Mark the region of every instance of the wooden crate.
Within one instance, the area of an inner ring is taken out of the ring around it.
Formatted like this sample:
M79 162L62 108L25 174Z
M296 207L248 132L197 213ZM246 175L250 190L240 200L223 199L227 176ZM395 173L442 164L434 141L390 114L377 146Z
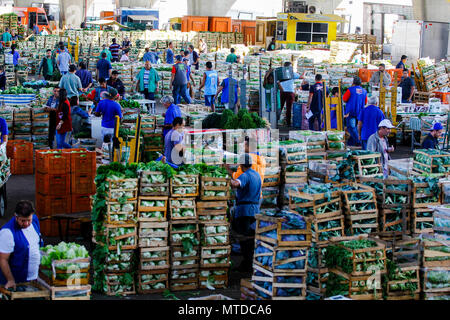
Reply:
M137 200L137 190L138 180L137 178L113 180L112 180L108 178L106 180L106 187L107 193L106 197L107 201L114 202L118 202L119 200L117 196L117 195L122 192L126 192L133 193L131 197L126 198L127 201L130 201ZM137 187L133 188L121 188L121 185L128 182L135 183Z
M267 187L269 188L264 188L262 191L262 202L260 207L264 209L271 208L276 208L278 207L279 189L280 188L272 187Z
M231 195L230 188L230 179L228 178L220 178L206 177L202 176L201 178L201 182L200 197L201 200L226 200L230 199ZM204 193L208 191L220 191L225 192L225 196L206 196ZM226 185L216 186L207 185L211 183L219 183L224 184Z
M306 171L302 172L284 172L284 180L286 184L300 184L307 183L308 177L308 172Z
M148 294L159 293L163 292L169 288L168 280L169 276L169 268L160 270L140 271L137 274L138 286L137 290L139 294ZM144 286L151 286L160 283L162 283L166 286L163 288L153 289L149 289ZM159 274L160 279L149 280L143 279L143 276L158 276Z
M387 295L386 300L419 300L419 295L421 291L419 269L421 268L418 266L411 266L409 267L400 267L400 273L409 272L414 272L416 276L414 279L400 280L386 280L386 294ZM391 289L391 285L402 284L409 284L413 283L417 284L417 289L413 291L396 291Z
M105 229L106 233L106 246L107 244L109 250L117 250L117 244L112 244L112 240L118 241L124 239L131 238L133 244L123 245L121 246L121 250L129 250L136 249L137 247L137 225L135 224L127 224L117 225L107 224ZM133 229L129 233L119 236L112 237L111 233L114 229L118 229L119 228L129 228Z
M325 153L326 155L326 141L324 140L320 141L308 141L307 144L307 155L309 156L318 153ZM315 146L320 146L316 148L310 148Z
M136 219L137 201L127 201L126 203L122 204L118 202L109 202L108 199L106 203L107 211L107 215L106 220L108 224L115 224L119 225L128 224L134 224L136 221ZM134 209L133 211L129 212L119 211L115 211L111 209L115 208L114 209L118 206L120 206L120 210L122 210L122 206L128 204L133 205ZM124 220L118 220L113 216L125 216Z
M198 289L199 272L199 268L191 268L193 269L188 269L170 270L170 278L169 283L171 291L179 291L194 290ZM189 278L189 274L196 275ZM188 276L186 279L181 278L179 277ZM179 278L174 278L176 274Z
M450 286L447 282L447 287L441 288L430 288L427 286L429 274L429 272L439 272L444 273L448 276L450 272L450 268L447 264L447 266L433 267L432 268L426 267L421 269L422 273L423 285L422 291L426 293L445 293L450 294Z
M448 300L450 297L450 292L423 292L421 295L421 299L424 300Z
M108 273L111 272L115 273L115 272L119 273L126 272L132 272L134 269L135 250L123 250L118 257L110 253L106 256L105 263L105 267L104 271Z
M274 300L306 300L306 273L298 273L274 272L262 268L257 265L253 265L253 277L252 275L253 286L256 290L261 292L269 296ZM285 289L287 288L292 288L300 290L300 294L295 296L291 296L287 297L278 295L278 289ZM296 282L284 283L278 281L280 277L286 278L287 277L301 277L303 281L299 282L295 281ZM272 291L267 290L261 286L258 282L268 282L272 283ZM263 275L258 275L259 272Z
M220 268L201 268L199 275L199 289L210 289L206 285L207 282L212 282L210 280L224 282L222 283L216 283L218 284L213 283L213 284L209 283L209 285L217 289L223 289L228 288L229 282L229 267L224 267ZM221 273L219 274L213 274L215 273Z
M377 212L371 213L357 214L347 215L345 220L347 229L350 235L357 235L362 233L366 233L366 232L358 229L370 229L370 233L377 233L379 230L378 218L378 214Z
M326 202L327 196L324 192L324 194L310 194L293 190L289 190L289 206L290 210L300 212L298 211L308 210L308 214L317 218L325 218L338 216L342 215L342 203L340 195L340 192L336 191L330 192L331 200L327 201ZM327 212L320 212L326 208L330 206L334 206ZM297 203L293 200L297 198L305 202Z
M240 291L241 295L240 296L240 300L258 300L259 296L253 287L253 283L250 278L246 279L244 278L240 280Z
M207 221L222 220L227 220L227 215L228 205L227 201L196 201L196 209L197 215L199 219L199 222Z
M441 204L442 202L442 193L438 194L440 195L435 195L435 194L431 192L427 192L423 189L430 187L428 183L417 183L413 182L412 189L412 207L415 208L427 208L430 206L437 206ZM433 197L437 196L436 200L432 202L424 203L420 200L427 199L428 199L432 197L435 198Z
M376 194L374 189L365 185L355 183L350 185L354 187L359 189L357 190L342 190L342 194L344 199L343 206L346 210L346 214L349 215L355 214L353 215L372 214L378 212ZM351 197L358 194L360 198L364 196L369 199L363 200L351 200ZM361 210L361 207L365 205L371 205L372 209Z
M380 232L393 235L397 233L401 233L408 234L411 232L409 227L410 223L411 209L402 208L400 213L393 209L387 209L381 208L379 220L380 224ZM388 218L393 215L400 215L400 218L391 222L387 221L392 219ZM390 228L394 227L398 225L401 230L387 230Z
M307 144L305 143L296 143L294 144L284 145L280 145L279 148L284 152L283 155L285 156L285 160L287 164L295 164L307 162ZM295 157L300 157L301 159L296 160ZM301 149L301 151L297 150Z
M321 295L321 296L325 295L326 291L326 285L328 277L328 272L329 272L327 268L321 268L317 269L308 267L307 276L307 289L313 293L317 295Z
M168 224L167 220L166 222L139 222L139 248L152 247L164 247L168 245ZM154 230L156 229L163 229L163 231L147 231L150 230Z
M279 247L268 244L261 241L257 240L255 246L260 246L265 248L269 252L261 253L254 253L253 264L263 268L270 271L274 272L295 273L295 274L302 273L306 273L307 267L307 262L309 247ZM303 268L289 269L279 267L289 263L300 262L303 261ZM293 255L289 254L290 258L281 259L277 258L281 252L301 252L303 255ZM265 265L260 262L258 258L265 259L262 257L270 257L270 265Z
M142 173L141 171L140 179L139 194L143 196L169 196L169 182L168 178L164 183L150 183L146 182L143 178L145 176L150 175L162 175L166 176L164 172L154 171L143 171ZM151 191L144 189L146 188L150 188L155 189Z
M170 195L173 197L197 197L199 193L199 175L174 175L170 180ZM178 188L179 187L188 187L195 188L195 192L194 193L190 193L184 194L176 193L174 188ZM176 181L177 178L186 179L188 179L189 183L183 183L181 184Z
M167 217L168 199L170 199L166 196L164 197L158 196L143 196L139 195L138 200L138 216L137 218L139 222L156 222L167 221ZM144 217L143 215L147 213L154 213L157 212L161 212L163 216L162 219L155 217ZM155 206L144 206L141 201L155 202ZM163 201L165 206L156 206L156 201Z
M327 284L330 283L331 279L330 275L332 274L340 276L346 279L341 282L344 284L348 284L349 288L348 293L346 296L353 300L383 300L381 284L375 288L369 288L367 284L370 284L372 279L372 275L363 275L357 276L348 274L336 269L329 269L329 276L327 280ZM366 285L362 288L362 290L360 286L356 286L356 284L360 285L363 281Z
M415 234L432 233L434 232L433 228L434 224L433 209L423 208L413 208L412 210L411 231ZM432 227L427 227L423 228L419 225L423 223L430 223ZM425 217L426 214L432 214L428 217Z
M201 246L200 263L200 268L223 268L230 267L231 261L230 259L231 255L231 245L225 246ZM223 259L226 258L226 263L208 263L205 262L209 259Z
M49 285L49 286L60 287L76 285L85 285L89 284L89 270L90 258L84 258L82 259L76 259L56 260L52 261L52 268L48 268L41 265L39 272L39 277ZM76 273L84 273L87 275L85 277L81 277L74 279L73 276L69 277L67 276ZM69 270L62 270L58 269L58 265L65 265L70 264ZM87 264L87 267L83 268L75 268L79 264ZM67 279L58 279L58 275L65 275Z
M423 267L431 268L440 267L450 267L450 253L442 252L443 251L434 250L433 247L440 247L444 246L449 247L450 245L450 240L442 240L440 239L435 241L431 239L423 239L422 244L423 252L422 263ZM441 261L430 261L426 259L429 258L441 259Z
M195 238L200 242L200 235L199 230L198 221L194 219L195 220L184 220L170 221L169 224L169 242L171 246L180 246L182 245L181 241L173 241L173 235L176 234L181 234L179 235L187 234L191 234L191 233L195 234ZM194 229L192 230L174 230L178 227L180 227L184 225L194 225Z
M170 218L172 221L179 220L190 220L197 219L196 205L195 198L170 198L169 201ZM180 209L180 213L181 212L185 209L190 209L194 211L194 216L174 216L174 211L178 209Z
M200 225L201 233L202 245L207 246L224 246L229 244L230 242L230 224L226 221L214 220L216 221L210 221L201 223ZM211 237L215 237L217 236L225 236L226 238L226 242L220 243L214 243L215 240L210 240L210 243L207 239ZM215 228L220 227L225 227L226 231L223 232L207 233L207 229L213 227Z
M362 177L364 176L369 177L381 174L383 174L383 170L381 162L381 154L377 153L373 154L363 155L352 155L352 159L355 163L355 172L358 177ZM364 170L372 169L373 168L378 168L378 172L377 173L367 174L369 173L364 173ZM364 164L365 161L371 160L372 158L375 162L375 164Z
M435 155L430 155L423 151L419 149L420 150L414 150L413 170L421 174L424 173L429 174L438 173L438 167L443 167L445 168L447 172L450 165L439 165L434 163L434 160L440 158L445 158L450 157L450 153L442 151L440 152L443 154ZM416 156L417 156L420 155L424 157L426 157L430 160L428 160L429 164L426 164L416 161ZM441 173L443 174L441 175L448 175L448 173Z
M22 283L17 283L16 286L26 285L27 286L31 286L38 289L37 291L27 292L16 292L10 291L6 289L2 286L0 288L0 293L6 296L8 300L37 299L41 299L50 300L50 293L48 289L39 281L33 281Z
M117 280L112 277L118 277L122 276L122 274L114 273L107 273L106 276L106 284L107 288L106 295L111 296L121 295L124 296L131 295L135 295L136 293L136 289L134 281L130 287L129 290L118 293L119 292L114 292L112 286L120 284L120 280Z
M171 246L170 251L170 266L171 270L183 269L190 268L198 268L200 259L200 246L194 246L189 254L185 251L183 246ZM188 261L193 259L194 263L192 264L181 264L185 261Z
M326 267L325 258L325 254L328 243L324 244L318 244L313 242L309 248L308 259L308 270L311 269L325 269Z
M282 225L284 218L273 217L257 214L255 216L256 222L255 239L263 241L271 244L275 246L284 247L288 246L303 247L308 247L311 243L311 224L310 220L306 220L306 229L284 229ZM289 241L283 240L283 236L287 236L289 235L304 235L305 240L297 241ZM269 232L273 230L277 230L277 239L269 238L263 234ZM263 227L261 225L262 222L271 224L269 226Z
M312 218L311 221L312 241L320 245L326 244L331 237L337 237L344 236L344 230L345 226L344 221L344 215L335 216L322 218ZM330 222L337 226L323 228L322 226L323 224L328 225ZM333 235L327 235L330 231Z
M390 177L387 179L375 177L360 177L359 179L361 183L365 185L372 186L376 184L382 188L382 192L380 192L376 189L377 200L379 209L388 209L400 207L410 208L412 201L412 180L403 180L395 179ZM386 203L387 196L394 196L392 195L403 196L407 197L404 203L397 202L393 203ZM399 185L404 185L406 190L394 190L393 188Z
M142 271L148 271L165 269L169 268L169 246L163 247L153 247L139 248L140 258L139 269ZM153 266L144 264L147 262L153 262L158 265ZM148 255L156 256L148 259ZM164 264L161 263L163 260Z
M41 279L38 278L38 282L49 292L50 298L52 300L70 301L71 300L91 300L91 285L87 284L88 285L76 286L71 286L61 287L51 286Z

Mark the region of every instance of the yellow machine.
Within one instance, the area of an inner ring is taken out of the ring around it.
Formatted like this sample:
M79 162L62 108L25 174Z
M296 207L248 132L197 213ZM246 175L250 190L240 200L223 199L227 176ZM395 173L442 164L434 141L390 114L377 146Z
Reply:
M326 126L325 128L327 131L332 130L344 131L343 120L343 113L342 115L343 109L342 103L341 84L341 80L339 80L338 91L338 96L336 97L331 96L331 94L327 97L325 95L325 112ZM331 111L336 111L336 122L337 126L335 130L331 128ZM324 92L327 92L326 82L323 80Z
M74 59L78 64L79 54L79 37L76 38L76 45L74 46L72 46L70 41L70 37L68 37L68 44L67 48L69 52L72 52L72 47L74 47L73 49L74 55Z
M383 85L383 78L381 75L380 79L379 100L379 107L383 112L386 118L391 120L393 126L398 126L397 117L397 78L395 75L394 79L394 85L390 88L391 96L391 100L390 109L386 108L386 93L389 91ZM395 136L397 132L397 129L391 129L391 136Z
M113 162L120 162L135 163L139 161L140 143L141 122L141 118L140 114L136 120L136 124L135 135L130 141L124 141L119 135L120 121L120 117L116 115L116 121L114 131L114 140Z
M169 23L170 21L170 30L174 30L173 31L177 30L181 31L182 18L180 17L176 17L174 18L170 18Z

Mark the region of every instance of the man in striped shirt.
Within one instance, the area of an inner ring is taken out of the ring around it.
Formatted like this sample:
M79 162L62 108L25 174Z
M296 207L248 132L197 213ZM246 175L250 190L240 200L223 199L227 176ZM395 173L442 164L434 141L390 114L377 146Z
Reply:
M113 43L110 45L109 49L111 53L112 57L111 62L118 62L119 60L119 52L121 48L121 46L120 45L116 43L116 39L114 37L112 40Z

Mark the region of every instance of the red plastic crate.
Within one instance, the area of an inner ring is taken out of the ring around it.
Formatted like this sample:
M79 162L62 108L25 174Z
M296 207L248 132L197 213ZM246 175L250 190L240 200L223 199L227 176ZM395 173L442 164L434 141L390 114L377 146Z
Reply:
M437 99L438 98L442 100L440 101L444 104L449 104L450 98L450 92L434 92L434 93Z
M71 176L71 193L74 194L82 195L87 194L92 195L90 194L95 194L96 190L96 187L94 182L95 176L90 174L76 174L72 173Z
M34 173L33 163L33 159L32 158L30 159L11 159L10 162L10 171L12 175L30 175Z
M71 196L69 195L59 196L55 196L43 195L39 193L36 193L36 212L39 217L50 216L55 214L66 213L71 213Z
M51 219L51 216L47 217L44 217L47 219L40 220L40 230L42 235L46 237L59 237L60 234L59 231L58 221L55 219ZM81 223L79 222L71 222L69 233L69 235L79 235L81 230ZM63 235L67 234L66 233L67 221L65 220L61 220L61 230Z
M66 174L70 172L70 159L69 154L62 152L62 150L56 150L61 152L57 153L44 153L50 151L56 151L54 150L36 150L35 154L36 158L36 171L41 173L58 174Z
M71 203L72 213L84 212L88 212L91 211L90 195L88 194L72 194L71 199Z
M45 195L57 196L58 195L69 195L71 192L70 174L49 174L41 173L37 172L35 176L36 186L36 192Z
M8 140L7 147L6 145L7 153L7 157L11 159L14 158L14 146L17 144L21 144L27 142L24 140Z
M96 155L95 151L88 151L82 147L77 149L67 149L62 152L69 155L70 159L70 173L90 174L95 175L96 171ZM83 151L83 153L74 153L71 151Z

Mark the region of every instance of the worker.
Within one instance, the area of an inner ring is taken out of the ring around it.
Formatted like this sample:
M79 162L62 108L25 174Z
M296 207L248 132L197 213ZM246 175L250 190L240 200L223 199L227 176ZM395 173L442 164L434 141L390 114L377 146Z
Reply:
M40 249L43 245L40 229L39 219L35 214L32 202L26 200L22 200L17 203L13 217L0 229L0 284L7 289L16 289L16 284L30 281L37 280L40 263Z
M230 54L227 56L226 61L226 62L231 63L236 63L236 61L237 57L235 53L235 49L233 48L230 49Z
M101 59L99 59L96 66L97 70L97 75L96 73L97 79L101 78L105 78L103 79L107 80L110 78L112 70L112 66L110 62L106 59L107 55L104 51L101 55Z
M39 35L39 29L37 25L33 23L32 26L32 30L34 35Z
M122 43L122 48L125 49L125 50L130 48L131 46L131 42L128 37L125 37L123 42Z
M361 79L356 75L353 80L352 86L347 90L343 97L343 101L346 102L344 117L346 119L347 129L350 135L348 142L348 146L357 146L361 144L358 138L357 126L358 118L361 111L364 107L367 102L367 91L361 87Z
M6 86L6 74L4 69L4 65L0 65L0 90L5 90Z
M439 143L438 139L441 137L443 129L442 123L436 122L430 130L430 132L424 140L422 144L422 148L425 149L438 149L439 147Z
M162 162L168 162L177 165L183 164L183 157L186 146L183 144L185 123L182 117L175 117L172 123L172 128L167 133L164 138L164 154Z
M236 63L239 64L241 63L241 57L242 56L238 55L236 57Z
M53 147L53 144L55 140L56 126L56 110L58 105L59 97L59 92L60 88L56 86L53 90L53 96L50 97L47 102L45 108L44 106L44 111L49 113L49 123L48 140L50 149L54 148Z
M186 90L186 95L188 99L192 101L193 91L192 87L191 82L195 85L194 79L193 79L191 71L191 66L189 66L189 59L187 58L183 58L182 61L185 64L186 68L187 85ZM192 90L192 95L191 93Z
M8 126L6 121L4 118L0 117L0 143L3 147L3 144L6 144L8 140L8 133L9 135Z
M45 80L50 81L53 77L54 71L57 70L58 66L57 65L56 60L53 56L52 58L52 53L50 49L47 49L46 54L46 56L42 58L41 63L38 70L38 75L42 74Z
M67 92L67 98L69 99L74 96L78 96L80 91L82 92L84 91L80 78L75 74L76 70L76 66L72 64L69 68L69 73L68 73L61 77L59 84L59 87L65 89Z
M114 38L112 39L112 43L109 47L109 49L111 53L112 57L111 62L118 62L119 60L119 52L121 48L121 46L120 45L116 43L116 38Z
M191 67L194 66L197 71L199 68L199 57L198 53L194 50L194 46L193 45L189 45L188 49L189 53L189 64Z
M314 127L315 120L319 121L318 122L318 131L320 131L321 126L322 122L321 119L321 115L323 108L323 101L324 89L322 81L322 77L321 74L316 74L315 79L316 83L310 87L309 93L310 92L306 111L308 114L310 110L312 113L311 117L308 119L309 123L309 130L315 130Z
M355 34L361 34L361 27L357 26L355 29Z
M401 61L397 64L396 69L400 69L405 70L406 68L405 63L407 62L407 58L409 58L405 55L402 55L401 57Z
M107 80L107 86L115 88L118 92L121 98L123 98L125 93L125 88L123 83L121 79L119 79L118 75L121 73L115 69L111 74L111 78Z
M358 117L358 138L361 142L362 148L363 150L367 150L367 144L368 138L372 135L377 132L377 129L380 122L386 118L383 113L378 106L378 96L372 96L368 98L368 105L361 110Z
M2 40L4 43L9 42L13 41L12 40L12 36L10 32L9 33L9 28L5 28L5 32L2 35Z
M173 43L171 40L168 45L168 47L166 51L166 63L169 64L174 64L174 56L173 47Z
M12 41L16 41L19 40L19 37L16 33L14 29L12 29L11 32Z
M374 152L381 153L381 160L383 171L384 177L387 178L389 174L389 170L388 166L389 158L390 158L388 153L394 152L394 147L392 146L389 147L389 143L387 138L392 130L390 129L396 128L392 124L388 119L384 119L379 123L378 127L378 131L373 134L368 138L367 145L367 150Z
M217 71L213 70L212 62L208 61L206 64L206 70L203 75L202 83L200 84L199 91L204 87L205 106L211 106L212 112L215 112L214 102L214 98L217 92L217 89L219 85L219 80Z
M274 51L276 47L275 41L275 37L272 37L271 41L268 46L267 51Z
M79 77L82 85L82 88L86 91L92 87L93 85L93 80L91 72L88 70L87 69L86 63L83 61L81 61L79 65L80 65L79 71L78 69L75 74Z
M61 75L64 75L68 73L69 65L71 61L71 57L69 53L65 50L64 51L64 46L62 46L62 49L59 54L58 52L57 59L57 65Z
M126 50L123 50L123 53L121 57L120 62L130 62L129 54L129 50L128 49L124 49Z
M72 131L72 127L71 110L69 101L67 98L67 92L65 88L60 88L59 95L58 106L56 112L57 123L56 128L56 135L57 149L68 149L72 148L70 144L66 143L66 135Z
M227 78L223 79L220 85L217 90L216 96L214 98L215 100L222 91L221 102L225 107L226 109L230 109L231 110L235 113L237 113L240 103L238 97L240 94L240 88L238 87L238 83L236 79L232 79L235 83L234 88L234 106L233 104L229 99L229 94L230 96L229 89L230 85L229 87L230 78Z
M162 114L164 118L164 123L163 134L164 138L168 132L172 129L172 124L175 118L177 117L181 117L182 116L180 108L175 104L173 98L170 96L166 95L162 97L160 101L164 106L167 109L165 113Z
M199 40L200 54L204 54L208 52L208 50L206 42L202 39Z
M89 113L80 108L79 103L79 98L76 95L69 99L69 101L71 110L72 126L73 134L76 134L80 132L83 124L83 121L89 119Z
M102 45L103 49L100 53L100 58L101 58L103 52L104 52L107 54L106 61L107 59L110 63L112 59L112 56L111 51L107 48L106 44L104 44Z
M143 61L146 62L148 61L152 64L156 64L158 59L156 58L158 58L155 52L149 50L151 49L147 48L145 49L145 53L143 57Z
M146 61L144 67L140 71L136 78L137 82L136 87L139 92L143 93L146 99L151 100L155 100L155 93L158 92L160 78L158 73L151 65L150 61Z
M337 114L336 107L337 109L337 104L330 104L330 128L333 129L337 129ZM331 94L332 98L339 98L339 88L337 87L333 87L331 91ZM331 108L333 108L336 110L331 110Z
M281 92L280 96L281 100L281 113L286 103L286 124L289 128L291 126L292 110L292 106L295 100L295 90L294 79L299 79L300 77L299 73L293 72L293 79L288 80L279 82L279 88ZM291 68L292 63L287 61L283 64L285 68Z
M104 142L110 141L112 136L114 135L114 129L116 121L116 115L122 119L122 115L121 108L120 104L115 101L118 95L118 93L116 89L110 87L104 95L104 99L99 102L93 114L98 117L102 116L101 129Z
M18 51L16 51L16 44L12 44L11 47L11 51L9 52L13 57L13 65L16 66L17 66L19 58L20 58L20 55Z
M352 63L357 64L362 64L363 62L363 57L362 52L359 48L357 51L356 49L356 53L353 58Z
M409 71L408 69L404 69L400 84L398 86L402 88L402 103L412 103L412 99L414 95L415 91L415 83L412 77L409 76Z
M104 78L100 78L98 82L99 82L99 86L98 86L88 94L87 98L92 101L93 101L96 106L97 106L100 101L104 99L104 94L108 92L111 88L112 87L108 86L106 81Z
M391 76L385 70L385 64L380 64L379 67L379 71L373 73L369 82L370 84L374 86L379 86L380 84L380 80L382 74L383 76L383 87L386 87L390 85L391 83Z
M176 56L176 62L172 68L172 72L170 84L170 88L172 89L175 104L179 104L182 96L186 103L190 104L191 102L190 98L186 96L187 86L188 81L187 78L186 65L182 61L182 56Z
M266 95L266 109L268 112L272 111L272 107L271 106L272 102L271 91L274 86L274 82L273 69L270 68L266 73L264 78L263 85ZM278 89L276 93L277 95L276 109L277 111L281 108L280 91Z
M43 27L43 29L40 33L40 35L45 36L49 35L49 33L46 28L47 27Z
M240 168L243 173L236 179L231 179L231 185L233 189L236 189L236 203L233 222L233 227L236 232L244 237L240 242L241 252L243 256L243 260L238 268L239 271L244 272L251 271L253 261L255 224L255 215L259 213L262 184L260 175L254 170L252 168L253 161L251 156L247 152L240 157Z

